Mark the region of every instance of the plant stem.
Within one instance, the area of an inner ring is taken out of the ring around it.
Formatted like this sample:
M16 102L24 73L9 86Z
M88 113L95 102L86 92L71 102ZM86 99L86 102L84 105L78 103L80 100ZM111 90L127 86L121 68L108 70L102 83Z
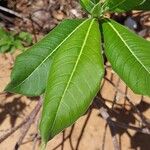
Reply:
M46 148L46 144L42 139L41 147L40 145L40 150L45 150Z

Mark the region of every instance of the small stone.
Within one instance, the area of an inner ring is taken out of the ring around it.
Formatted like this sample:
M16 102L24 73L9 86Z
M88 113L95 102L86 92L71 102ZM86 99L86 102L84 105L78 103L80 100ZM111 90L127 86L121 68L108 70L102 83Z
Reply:
M124 25L126 26L130 29L132 30L136 30L138 27L137 22L133 19L130 17L129 17L125 20Z
M79 13L78 12L76 9L71 9L70 11L74 16L78 18L81 17L81 14Z
M50 20L51 18L51 17L50 13L44 10L40 10L35 12L34 12L32 16L32 20L34 20L36 22L41 26L43 26L43 24L44 24Z
M63 12L59 11L61 12L57 11L53 11L52 15L54 15L52 16L58 20L63 20L65 16Z

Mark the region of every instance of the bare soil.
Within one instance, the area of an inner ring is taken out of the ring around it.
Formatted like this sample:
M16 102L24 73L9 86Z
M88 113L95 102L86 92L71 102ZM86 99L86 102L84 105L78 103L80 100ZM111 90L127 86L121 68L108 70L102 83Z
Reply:
M63 132L58 135L52 140L48 143L47 148L49 150L55 149L58 145L58 149L62 149L62 141L64 141L64 150L70 150L75 149L78 142L80 139L79 150L104 150L102 149L109 150L113 150L112 138L110 132L109 128L106 124L106 121L101 118L100 115L99 110L92 108L90 114L90 111L76 122L73 129L73 134L69 138L66 137L70 134L71 126ZM24 96L11 94L0 94L0 135L1 135L11 128L18 125L33 109L37 102L36 97L35 99L31 99ZM126 130L116 127L117 134L122 150L128 150L132 149L143 150L149 150L150 146L150 136L130 130ZM140 120L136 113L134 113L133 109L127 101L124 107L124 100L122 93L117 92L117 101L113 110L117 113L112 117L116 120L124 123L133 125L140 126ZM10 79L11 66L9 55L8 56L1 54L0 57L0 91L1 93ZM133 94L133 92L128 89L128 95L132 101L140 111L143 115L150 119L150 98L144 97L141 101L141 96ZM32 150L34 144L36 144L35 149L39 149L40 141L35 142L35 136L37 132L38 121L36 119L27 135L24 140L22 146L21 144L20 150L25 150L27 149ZM116 90L110 83L105 80L104 86L101 91L103 97L106 101L108 107L111 107ZM20 129L12 135L6 140L0 144L0 150L13 150L15 144L18 140L21 134L23 129ZM113 78L113 83L116 84L119 79L117 76L108 69L107 78ZM118 88L123 91L125 90L125 84L120 80ZM79 137L83 134L81 140ZM70 141L72 141L72 147ZM83 132L83 128L85 128ZM63 139L67 138L66 140Z

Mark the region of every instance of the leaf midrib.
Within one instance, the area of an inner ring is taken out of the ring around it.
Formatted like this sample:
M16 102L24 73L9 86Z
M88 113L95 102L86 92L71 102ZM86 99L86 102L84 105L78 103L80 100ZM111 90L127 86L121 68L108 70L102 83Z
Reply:
M91 11L92 14L93 12L97 6L101 4L100 0L97 4L95 4Z
M42 61L32 72L32 73L27 76L28 77L23 80L23 81L13 88L14 89L15 89L22 84L29 78L30 78L35 71L38 70L39 67L46 61L47 61L48 58L56 51L57 51L57 50L69 37L77 30L85 23L90 19L88 19L84 21L80 24L67 36L55 49Z
M50 130L50 132L53 130L56 120L59 108L61 104L62 100L63 100L66 93L71 82L73 76L75 72L78 65L80 59L85 46L88 38L88 36L92 27L93 24L95 20L94 18L93 21L92 19L88 29L84 40L82 45L81 50L78 57L76 62L74 66L71 74L65 89L60 100L57 110L55 114L55 116L52 126Z
M134 56L141 66L143 66L143 67L146 71L147 72L150 74L149 69L148 71L145 65L143 65L143 64L135 54L134 54L129 46L119 33L115 27L109 22L108 23L116 33L119 37L121 40L125 45L132 55Z

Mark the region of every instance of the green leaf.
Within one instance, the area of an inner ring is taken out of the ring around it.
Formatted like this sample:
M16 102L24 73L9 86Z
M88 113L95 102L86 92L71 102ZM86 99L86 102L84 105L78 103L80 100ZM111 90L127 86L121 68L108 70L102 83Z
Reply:
M116 22L111 20L105 19L106 20L102 23L103 37L104 35L105 51L106 55L112 66L112 67L126 84L136 93L139 94L146 95L150 96L150 42L149 42L138 36L121 25Z
M89 13L93 16L95 17L99 17L101 15L102 11L102 5L100 0L80 0L80 3L83 8Z
M12 44L14 48L12 48L11 52L13 52L17 49L22 50L23 52L24 48L21 42L21 41L16 39L13 43L14 44Z
M137 6L143 3L145 0L108 0L107 5L108 8L109 6L109 10L115 12L122 12L129 11L133 9Z
M89 0L80 0L80 3L83 8L88 12L90 13L90 12L94 6L95 4L93 1Z
M42 139L46 144L49 139L51 139L65 128L69 126L75 122L79 117L85 113L92 101L92 100L97 93L100 88L100 83L103 76L104 72L103 62L100 50L100 35L98 22L93 19L88 19L82 23L82 24L67 41L67 42L62 45L56 53L54 57L54 60L52 64L47 86L43 107L42 117L40 125L40 130Z
M102 6L100 2L96 3L98 4L94 4L96 5L92 8L91 13L93 17L98 17L102 15Z
M142 4L137 6L135 9L138 10L150 10L150 0L145 0Z
M4 45L0 46L0 53L4 53L9 51L10 49L10 45L6 44L8 45Z
M37 96L41 94L45 91L48 75L52 61L52 58L54 54L59 48L62 44L67 42L67 41L78 28L83 25L82 24L83 20L68 20L64 21L59 25L43 39L28 50L23 53L17 57L11 76L11 81L9 85L7 86L5 90L9 92L18 93L29 96Z
M32 35L30 33L26 32L20 32L18 36L18 38L19 38L25 42L27 42L27 44L31 44L32 42Z

